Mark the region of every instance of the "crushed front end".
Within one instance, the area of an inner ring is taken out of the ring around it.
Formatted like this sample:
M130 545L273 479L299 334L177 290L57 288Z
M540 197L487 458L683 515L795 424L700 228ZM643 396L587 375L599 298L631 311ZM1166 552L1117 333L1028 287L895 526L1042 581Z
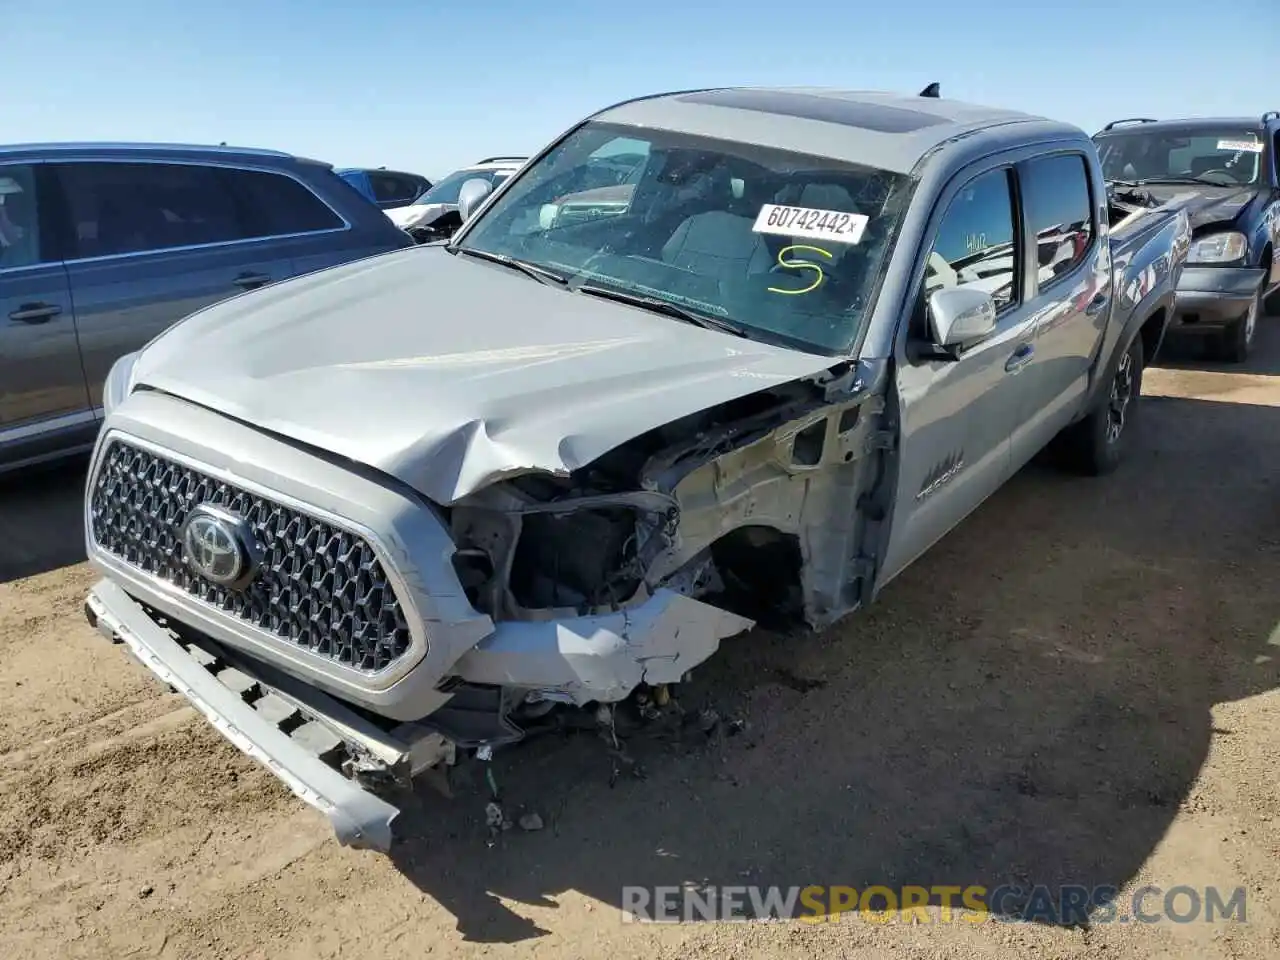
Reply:
M282 438L159 391L140 389L110 412L90 465L84 531L89 559L103 575L85 604L90 621L194 705L224 735L328 816L341 843L387 850L397 809L379 796L379 785L401 784L453 762L458 751L510 743L557 703L579 707L620 702L640 686L675 683L760 616L782 613L819 627L862 602L872 569L858 551L870 530L865 513L847 505L873 502L880 475L882 399L861 367L828 384L799 381L742 398L646 433L569 476L517 471L445 507L385 474Z

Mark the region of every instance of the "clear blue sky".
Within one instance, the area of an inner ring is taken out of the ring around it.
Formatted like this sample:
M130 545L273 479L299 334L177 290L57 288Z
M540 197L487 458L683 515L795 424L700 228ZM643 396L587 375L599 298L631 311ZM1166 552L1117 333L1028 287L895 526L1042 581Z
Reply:
M280 148L345 165L396 166L437 178L482 155L531 152L586 114L619 99L661 90L723 84L812 85L916 91L936 79L947 96L1036 112L1094 129L1113 117L1255 113L1280 108L1280 0L1057 0L772 0L641 0L621 4L607 0L368 0L164 0L0 0L0 85L6 141L89 139L195 141Z

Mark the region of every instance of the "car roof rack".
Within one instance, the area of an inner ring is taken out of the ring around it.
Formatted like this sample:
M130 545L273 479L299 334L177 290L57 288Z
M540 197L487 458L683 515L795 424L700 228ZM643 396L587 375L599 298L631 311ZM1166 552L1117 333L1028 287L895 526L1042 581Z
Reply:
M502 161L518 161L522 162L528 159L527 157L517 156L493 156L478 161L479 164L492 163Z
M1109 123L1104 127L1104 131L1110 130L1119 125L1131 123L1147 123L1158 122L1155 118L1137 117L1116 120Z

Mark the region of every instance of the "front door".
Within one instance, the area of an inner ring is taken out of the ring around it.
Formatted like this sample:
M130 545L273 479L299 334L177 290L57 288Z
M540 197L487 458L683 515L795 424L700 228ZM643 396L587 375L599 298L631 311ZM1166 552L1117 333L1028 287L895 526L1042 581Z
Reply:
M0 164L0 459L12 462L40 456L42 447L56 448L67 435L93 426L79 350L75 320L66 271L45 234L48 220L41 212L43 192L38 186L40 164Z
M1023 371L1034 356L1035 315L1023 299L1025 265L1013 191L1013 171L1008 165L979 166L958 178L942 196L932 222L932 243L907 337L927 340L926 304L929 293L944 286L970 286L990 292L997 304L997 331L953 360L912 360L900 338L896 380L900 419L899 468L889 545L877 571L877 591L978 506L1007 479L1011 471L1011 437L1019 425Z

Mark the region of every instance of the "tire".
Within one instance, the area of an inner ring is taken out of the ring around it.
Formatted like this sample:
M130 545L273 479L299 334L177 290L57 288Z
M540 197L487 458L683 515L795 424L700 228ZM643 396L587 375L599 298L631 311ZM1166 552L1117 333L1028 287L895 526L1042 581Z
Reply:
M1280 316L1280 290L1276 290L1267 298L1263 302L1263 313L1267 316Z
M1108 475L1119 466L1136 422L1144 367L1143 343L1140 335L1136 335L1119 361L1105 393L1092 411L1082 420L1071 426L1063 435L1066 463L1073 471L1092 476Z
M1229 363L1237 364L1246 362L1251 352L1256 336L1257 324L1264 310L1262 290L1260 288L1258 294L1247 313L1220 334L1216 343L1216 352L1219 359Z

